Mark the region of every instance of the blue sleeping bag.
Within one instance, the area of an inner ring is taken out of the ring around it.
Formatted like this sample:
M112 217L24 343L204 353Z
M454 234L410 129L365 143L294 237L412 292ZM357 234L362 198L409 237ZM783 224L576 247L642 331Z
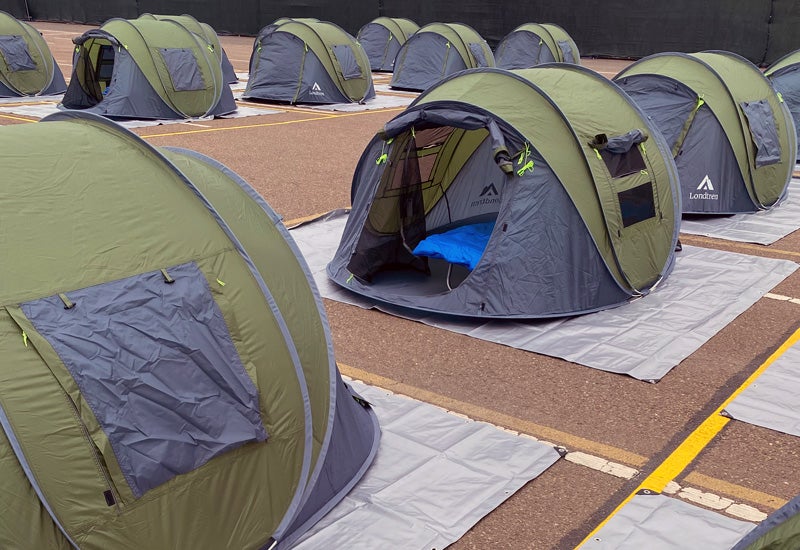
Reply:
M450 263L466 266L471 270L475 268L483 253L494 227L494 222L488 222L461 226L442 233L429 235L416 246L413 251L414 255L443 259Z

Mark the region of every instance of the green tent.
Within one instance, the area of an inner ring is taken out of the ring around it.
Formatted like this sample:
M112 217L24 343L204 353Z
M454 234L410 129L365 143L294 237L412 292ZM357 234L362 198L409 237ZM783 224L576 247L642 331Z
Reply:
M152 17L132 20L110 19L98 29L93 29L74 39L76 46L73 62L72 78L61 105L69 109L84 109L107 117L169 119L229 114L237 109L232 93L223 76L220 49L215 35L195 34L182 22L171 19L159 20Z
M380 437L374 414L343 382L334 363L330 331L312 276L279 218L247 184L225 167L193 151L155 148L108 119L81 112L65 112L45 118L42 123L0 127L0 152L4 173L0 199L9 209L3 219L0 324L0 548L83 549L286 548L344 496L370 465Z
M731 550L795 550L800 547L800 496L796 496L780 508L771 514L736 544Z
M669 143L680 173L684 213L725 214L766 210L779 203L791 179L797 149L794 125L786 105L760 70L744 58L730 52L711 51L691 54L679 53L661 53L640 60L620 72L614 79L653 119Z
M41 33L28 23L18 20L8 13L0 11L0 97L12 97L62 94L67 87L61 72Z
M404 18L379 17L364 25L358 32L357 39L364 49L369 59L372 71L392 72L397 54L401 47L420 27L414 22Z
M538 24L534 23L526 23L518 27L504 37L495 50L495 61L497 67L507 69L519 69L530 68L540 64L552 62L562 62L580 64L580 55L577 45L567 32L560 26L549 23Z
M672 269L680 221L677 173L669 150L656 129L625 93L603 76L574 64L552 64L527 70L474 69L460 72L429 89L378 133L364 151L353 178L350 214L337 252L327 268L329 277L344 288L380 301L422 311L486 318L538 318L571 315L617 306L651 291Z
M361 45L348 33L333 23L306 19L291 19L285 18L263 28L255 40L250 62L249 80L242 98L291 103L310 103L321 104L362 102L375 96L369 60Z
M202 37L205 42L210 45L214 54L218 59L222 67L224 81L229 84L233 84L239 81L235 73L234 69L225 51L222 47L216 32L210 25L200 22L190 15L186 14L180 15L165 15L143 14L138 19L170 20L180 24L191 32Z
M421 28L403 44L396 57L391 87L401 89L423 91L444 78L459 71L471 68L491 67L495 65L492 51L477 31L467 25L460 23L431 23Z

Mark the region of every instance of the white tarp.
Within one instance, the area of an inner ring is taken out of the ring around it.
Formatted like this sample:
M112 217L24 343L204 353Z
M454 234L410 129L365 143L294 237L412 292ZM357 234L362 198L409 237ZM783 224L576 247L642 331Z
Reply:
M730 403L725 410L726 415L737 420L796 436L800 436L800 367L800 346L795 344L776 360L749 386Z
M561 358L592 368L629 375L640 380L657 381L799 267L793 262L687 246L678 255L674 271L662 285L648 296L617 308L577 317L542 321L466 320L399 309L347 291L328 279L325 268L338 246L346 216L306 224L291 231L307 261L322 295L327 298L367 308L373 307L389 313L455 332L525 350Z
M688 549L719 550L728 550L745 535L756 526L751 523L734 519L680 500L660 495L637 495L620 510L589 540L578 548L585 550L680 550Z
M333 549L370 550L385 548L401 548L405 550L441 549L456 541L476 523L529 481L537 477L561 457L554 448L530 438L513 434L490 425L451 414L438 407L359 383L352 383L354 389L373 405L381 426L382 436L376 459L364 477L342 501L298 542L295 548L299 550Z

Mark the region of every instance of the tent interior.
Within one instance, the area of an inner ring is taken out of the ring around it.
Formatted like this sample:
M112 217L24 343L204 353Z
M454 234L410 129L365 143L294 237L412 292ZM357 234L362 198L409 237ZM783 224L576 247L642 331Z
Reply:
M348 267L354 275L389 293L420 296L435 295L455 288L467 278L478 262L488 242L500 209L506 176L496 160L496 148L487 128L466 129L445 125L425 123L394 137L386 168L380 178L353 258ZM368 149L364 159L380 157L383 142L376 140L373 144L375 155ZM504 137L509 145L522 143L522 136ZM511 166L507 155L504 160Z
M111 84L115 61L115 46L107 37L90 37L82 45L76 61L78 68L77 74L82 88L87 95L97 103L102 101Z

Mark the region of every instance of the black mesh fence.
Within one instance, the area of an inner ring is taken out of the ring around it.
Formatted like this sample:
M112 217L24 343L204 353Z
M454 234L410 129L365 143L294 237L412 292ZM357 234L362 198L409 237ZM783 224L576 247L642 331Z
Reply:
M220 33L255 35L264 26L281 17L310 17L335 22L353 35L364 24L378 16L407 17L422 25L432 22L460 22L472 26L494 47L514 27L527 22L559 23L573 37L583 55L634 58L665 51L691 52L711 49L733 51L758 64L767 64L800 47L800 3L790 0L678 0L671 2L660 0L562 0L558 2L492 2L483 0L352 0L346 2L327 0L308 0L279 2L263 0L228 0L224 2L189 0L26 0L30 16L34 19L98 24L112 17L134 18L143 13L172 14L187 13L211 25ZM20 17L25 15L25 0L0 0L0 8Z
M19 19L26 20L29 18L26 0L0 0L0 10L10 14Z

